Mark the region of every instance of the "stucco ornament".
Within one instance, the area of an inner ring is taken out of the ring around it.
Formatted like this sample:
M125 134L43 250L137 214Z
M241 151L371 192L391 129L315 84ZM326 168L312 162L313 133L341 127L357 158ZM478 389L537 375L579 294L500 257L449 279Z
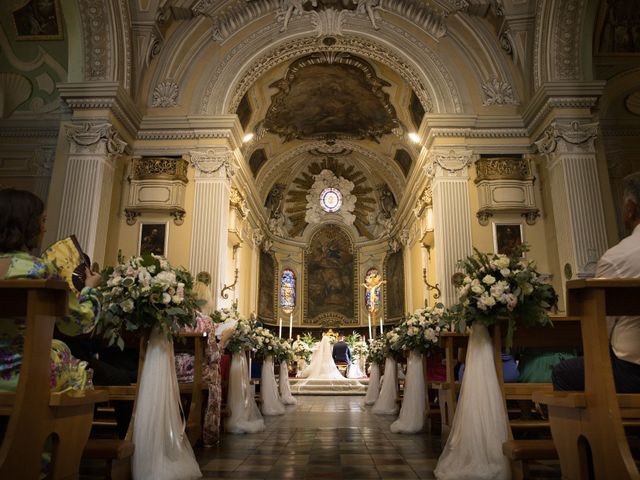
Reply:
M356 196L351 194L354 187L354 183L342 177L337 177L331 170L325 169L314 177L315 180L306 197L307 203L305 221L310 224L314 224L321 223L328 213L322 208L321 201L321 195L325 189L332 188L340 192L342 199L342 204L338 210L331 214L340 216L345 224L352 225L357 217L353 213L357 199Z

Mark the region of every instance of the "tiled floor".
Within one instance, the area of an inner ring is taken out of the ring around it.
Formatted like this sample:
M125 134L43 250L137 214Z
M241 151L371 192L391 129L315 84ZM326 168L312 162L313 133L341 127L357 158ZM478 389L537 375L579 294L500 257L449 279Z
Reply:
M195 450L205 478L232 478L236 480L253 479L330 479L334 480L434 478L433 473L441 448L439 436L432 437L427 434L403 435L390 433L389 426L395 417L374 415L362 406L363 396L321 397L298 396L298 406L290 407L285 415L277 417L266 417L266 431L258 434L238 435L225 435L222 446L214 449L201 449Z

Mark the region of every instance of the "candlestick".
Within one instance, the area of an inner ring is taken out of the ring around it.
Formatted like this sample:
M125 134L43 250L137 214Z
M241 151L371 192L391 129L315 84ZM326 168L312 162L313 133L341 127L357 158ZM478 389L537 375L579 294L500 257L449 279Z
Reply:
M293 315L291 312L290 316L289 329L289 338L291 341L292 337L292 331L293 319Z
M282 318L279 318L279 338L283 337L282 336Z
M371 338L373 338L372 330L371 315L372 314L368 313L368 318L369 336Z

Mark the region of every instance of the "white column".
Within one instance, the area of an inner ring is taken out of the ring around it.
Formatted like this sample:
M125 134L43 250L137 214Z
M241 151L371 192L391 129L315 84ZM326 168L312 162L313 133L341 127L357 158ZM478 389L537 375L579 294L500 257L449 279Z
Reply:
M126 145L110 123L84 123L66 126L66 135L70 143L69 156L65 177L60 216L57 235L60 239L75 233L82 248L92 261L103 264L105 251L115 167L117 156L123 153Z
M558 251L564 283L568 270L565 266L570 264L573 277L590 277L594 275L597 261L607 248L606 226L598 176L594 143L597 133L597 124L593 123L567 122L554 122L545 131L542 137L536 144L541 152L547 156L553 212L558 246Z
M220 308L221 302L221 291L225 280L228 234L230 181L236 170L233 159L232 152L225 147L218 149L210 149L206 151L190 151L190 163L195 169L195 191L191 250L190 257L190 268L194 275L201 271L208 271L211 276L212 300L215 309Z
M410 243L410 233L407 228L400 233L399 240L403 247L404 286L405 290L405 301L404 310L406 314L414 311L413 304L413 277L411 257L411 252L409 247Z
M449 151L434 151L429 154L428 162L425 168L425 172L432 180L434 227L434 252L436 256L436 275L442 291L441 300L445 306L450 306L457 301L457 295L452 280L452 276L457 270L456 265L459 260L464 258L472 253L471 217L468 188L468 168L472 161L473 155L471 151L463 150L451 150Z
M260 251L260 247L264 239L264 234L259 230L255 230L252 237L253 247L251 254L250 284L249 294L250 296L249 305L249 311L257 314L258 304L259 263Z

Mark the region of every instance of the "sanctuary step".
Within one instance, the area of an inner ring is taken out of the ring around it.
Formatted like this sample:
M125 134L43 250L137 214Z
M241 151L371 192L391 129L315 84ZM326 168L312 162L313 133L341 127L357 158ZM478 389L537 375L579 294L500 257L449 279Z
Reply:
M365 395L368 383L368 378L358 379L330 380L312 379L306 379L290 378L291 393L299 395Z

